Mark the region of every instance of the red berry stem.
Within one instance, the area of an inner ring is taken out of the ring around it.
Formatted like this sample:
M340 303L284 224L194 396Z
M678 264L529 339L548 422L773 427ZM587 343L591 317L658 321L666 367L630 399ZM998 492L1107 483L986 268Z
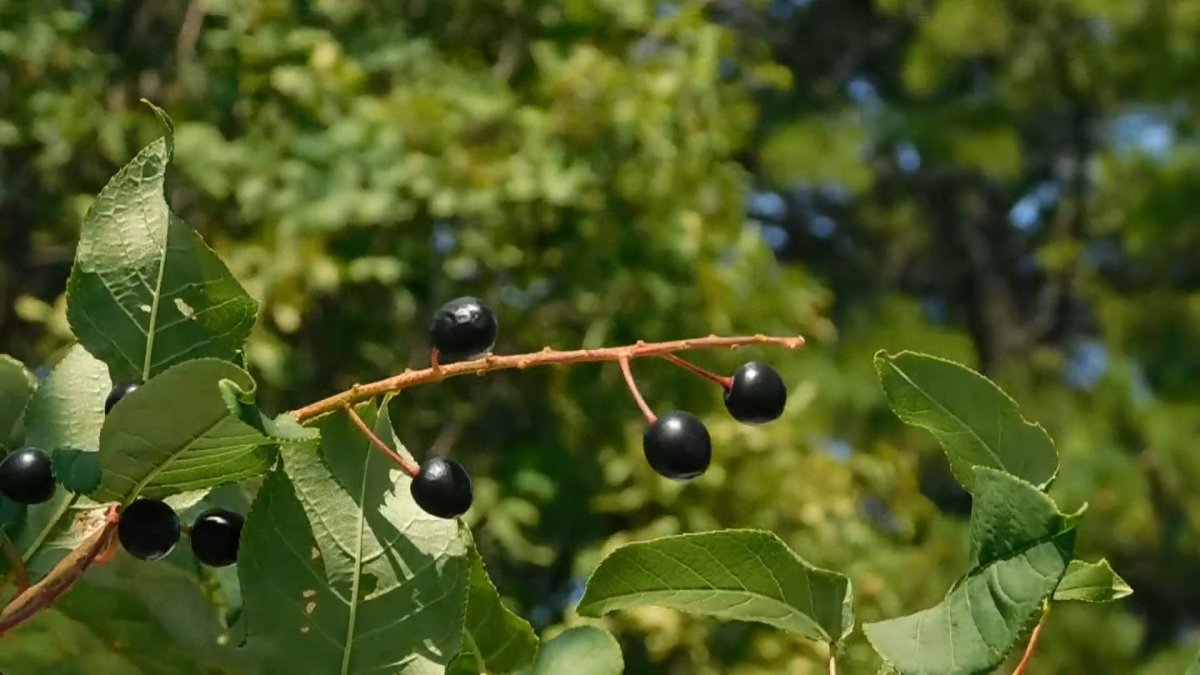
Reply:
M15 574L18 588L18 593L23 592L29 587L29 579L27 569L21 556L10 539L4 533L0 533L0 548L8 561Z
M292 415L301 422L386 394L467 374L481 374L508 369L593 362L617 361L623 357L629 359L662 356L692 349L715 348L734 348L758 344L797 349L805 345L805 338L758 335L726 337L712 335L707 337L652 343L639 342L635 344L608 348L557 351L547 347L539 352L501 356L491 355L420 370L406 370L399 374L372 383L356 385L345 391L292 411Z
M439 358L440 354L438 349L435 347L431 349L430 364L430 370L437 371L441 369Z
M420 470L419 465L403 457L396 452L374 433L357 412L348 405L345 409L351 420L371 443L382 452L405 473L411 477L416 477Z
M648 423L652 424L657 420L657 416L653 412L644 399L639 390L631 370L629 358L622 356L618 360L625 381L635 401Z
M681 358L673 354L669 353L661 356L666 360L682 368L707 379L717 384L727 391L732 386L733 378L719 375Z
M1042 617L1031 633L1026 649L1019 663L1013 671L1013 675L1023 675L1032 659L1033 654L1039 640L1040 634L1048 616L1050 606L1048 602L1043 611Z

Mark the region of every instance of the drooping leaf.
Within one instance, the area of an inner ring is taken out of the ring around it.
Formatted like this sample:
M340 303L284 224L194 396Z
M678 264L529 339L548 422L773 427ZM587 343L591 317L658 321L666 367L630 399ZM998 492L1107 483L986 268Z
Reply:
M619 675L624 672L624 662L620 647L615 638L605 630L592 626L581 626L568 630L544 643L532 667L522 671L520 675L558 675L568 673L572 675Z
M173 144L171 125L163 112L155 107L166 128L165 136L147 146L107 183L84 218L77 252L67 287L68 297L67 315L73 331L83 346L109 365L114 379L146 379L186 360L207 357L232 360L243 345L255 321L257 306L195 231L172 213L165 199L164 182Z
M972 550L977 554L977 564L937 606L903 617L864 625L864 632L875 649L892 667L907 675L960 675L989 672L998 666L1031 630L1066 569L1073 553L1077 518L1060 512L1036 486L1000 471L984 468L976 469L976 496L972 511ZM1021 519L1021 527L994 527L1015 511L1027 510L1043 515L1048 507L1054 516Z
M60 447L70 447L93 453L98 446L104 419L104 401L111 388L107 367L77 344L63 357L30 399L24 418L27 443L48 451ZM60 486L50 501L28 507L23 522L9 532L32 574L36 578L47 571L99 524L104 512L95 503L81 498Z
M56 478L63 487L72 492L83 494L91 493L99 486L101 473L99 458L99 453L94 451L86 451L74 448L58 448L52 453L53 470Z
M528 666L532 663L538 652L539 640L529 623L503 605L496 589L486 571L481 557L473 546L471 550L472 563L466 620L466 627L474 658L481 665L484 672L499 674L509 673Z
M111 411L100 438L101 483L94 496L102 500L128 501L138 495L159 498L182 492L198 490L262 474L276 460L278 441L297 440L299 427L281 429L265 421L260 414L249 423L244 419L256 386L247 372L230 363L214 359L199 359L180 364L152 379L121 400Z
M802 559L773 533L751 530L728 530L668 537L625 545L606 557L591 575L577 611L584 616L598 616L613 610L645 605L656 605L723 618L764 623L828 643L836 643L849 633L853 625L850 582L844 575L815 567Z
M1053 596L1054 601L1079 601L1093 603L1102 603L1117 600L1131 595L1133 590L1111 567L1106 559L1102 559L1097 563L1089 563L1079 560L1071 561Z
M442 673L461 648L471 564L467 542L456 521L432 517L420 510L411 499L408 479L364 439L343 412L322 418L320 448L285 446L281 466L270 472L252 507L244 530L239 562L250 648L263 659L267 672L373 673L418 674ZM385 412L378 417L368 405L358 409L380 436L399 446Z
M973 467L980 466L1002 470L1043 488L1051 482L1057 472L1058 458L1052 439L1040 425L1026 421L1020 414L1017 404L993 382L974 371L951 361L908 351L893 355L880 351L875 357L876 369L891 408L905 423L927 429L937 438L946 453L955 476L968 490L973 491Z
M26 406L37 385L36 378L18 361L7 355L0 355L0 456L4 455L4 447L9 440L15 437Z

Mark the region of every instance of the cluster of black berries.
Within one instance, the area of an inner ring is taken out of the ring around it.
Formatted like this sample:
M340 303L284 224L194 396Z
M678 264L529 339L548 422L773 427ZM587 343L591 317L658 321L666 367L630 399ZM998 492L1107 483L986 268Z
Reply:
M178 543L182 533L180 520L174 509L166 503L155 499L139 498L121 510L117 529L118 539L124 549L134 557L144 560L157 560L168 555ZM197 560L207 565L217 567L230 565L236 562L244 520L240 514L226 509L213 508L200 514L190 529L191 548Z

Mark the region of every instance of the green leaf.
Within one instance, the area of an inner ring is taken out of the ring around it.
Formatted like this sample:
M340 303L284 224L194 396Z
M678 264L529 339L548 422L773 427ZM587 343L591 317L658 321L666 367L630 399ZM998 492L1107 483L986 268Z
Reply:
M95 494L96 499L128 502L138 496L160 498L177 493L202 489L259 475L268 469L276 458L278 442L309 436L296 432L297 427L280 428L259 415L246 422L248 402L253 400L255 385L249 374L231 363L214 359L199 359L180 364L152 379L121 400L111 411L100 438L101 483Z
M4 454L3 446L18 434L18 428L27 404L37 385L36 378L18 361L7 355L0 355L0 457Z
M86 451L73 448L58 448L52 454L53 471L56 478L63 487L72 492L86 494L95 490L100 484L101 471L98 452L92 451Z
M881 351L875 355L875 365L890 406L905 423L927 429L932 432L945 450L954 474L967 489L973 491L973 467L980 466L1003 470L1045 489L1058 470L1058 457L1052 439L1040 425L1025 420L1020 414L1017 404L992 381L957 363L922 354L905 351L893 356Z
M1078 560L1071 561L1053 596L1054 601L1079 601L1093 603L1102 603L1117 600L1131 595L1133 590L1111 567L1106 559L1102 559L1096 563L1089 563Z
M185 360L207 357L232 360L247 338L256 318L257 306L198 234L171 212L165 198L164 181L172 150L172 134L166 115L155 109L168 128L165 136L147 146L108 182L85 216L75 260L67 286L68 299L67 316L74 333L86 348L109 365L115 380L147 379Z
M48 450L61 447L69 447L91 452L98 447L102 427L105 421L104 402L111 388L107 367L77 344L71 348L34 393L26 409L24 421L27 443ZM37 577L45 573L99 524L104 512L95 504L60 487L49 502L27 507L25 519L9 532L33 576Z
M322 417L320 448L284 446L282 466L270 472L249 513L242 540L239 568L250 647L269 664L268 672L440 674L461 648L471 564L466 538L460 533L458 521L431 517L416 506L409 494L410 480L365 440L344 412ZM400 448L385 411L376 421L372 407L358 408L377 433Z
M569 630L544 643L533 666L521 672L521 675L618 675L624 672L624 662L620 647L615 638L605 630L591 626L580 626Z
M465 628L472 647L473 656L485 672L498 674L509 673L525 667L532 663L538 652L539 640L529 623L502 605L499 595L486 571L481 557L472 546L472 563Z
M1040 619L1044 605L1063 576L1073 552L1077 517L1061 513L1046 496L1035 486L1000 471L984 468L976 469L976 497L972 511L972 546L977 564L937 606L904 617L863 625L867 638L886 662L902 673L920 675L953 675L990 672L999 665ZM1003 525L1005 518L1022 511L1034 512L1038 516L1020 519L1020 527Z
M1200 652L1198 652L1192 659L1184 675L1200 675Z
M729 530L681 535L624 545L606 557L592 574L579 605L579 614L596 617L613 610L645 605L656 605L728 619L761 622L828 643L836 643L849 633L853 625L850 582L841 574L816 568L795 554L773 533L750 530Z

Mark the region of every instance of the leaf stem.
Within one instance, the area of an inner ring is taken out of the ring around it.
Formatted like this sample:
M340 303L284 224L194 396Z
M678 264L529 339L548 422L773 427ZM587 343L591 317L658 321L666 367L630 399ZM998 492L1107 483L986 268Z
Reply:
M403 457L396 452L374 433L352 406L347 406L345 410L352 421L370 442L381 451L407 475L415 478L421 469L418 464Z
M1023 675L1032 659L1033 654L1038 642L1041 631L1048 617L1051 606L1047 603L1042 616L1038 623L1033 630L1022 658L1014 670L1012 675Z
M27 569L19 552L5 533L0 532L0 548L13 570L17 580L18 588L18 593L24 592L29 586L29 579Z
M673 354L664 354L663 358L682 368L714 382L723 388L727 390L732 386L733 378L719 375L681 358Z
M654 343L638 342L632 345L606 348L557 351L547 347L539 352L502 356L490 355L468 361L457 362L419 370L408 369L401 373L375 382L360 385L295 410L291 413L298 421L302 422L384 394L393 393L416 386L468 374L481 374L508 369L593 362L618 361L622 358L629 359L663 356L685 350L711 348L734 348L758 344L797 349L805 345L805 338L758 335L725 337L711 335L704 337Z
M633 398L648 423L653 424L657 419L657 417L645 401L636 384L635 378L632 373L628 357L622 356L618 360L625 382Z
M837 668L836 653L831 645L828 666L828 671L829 675L837 675Z

